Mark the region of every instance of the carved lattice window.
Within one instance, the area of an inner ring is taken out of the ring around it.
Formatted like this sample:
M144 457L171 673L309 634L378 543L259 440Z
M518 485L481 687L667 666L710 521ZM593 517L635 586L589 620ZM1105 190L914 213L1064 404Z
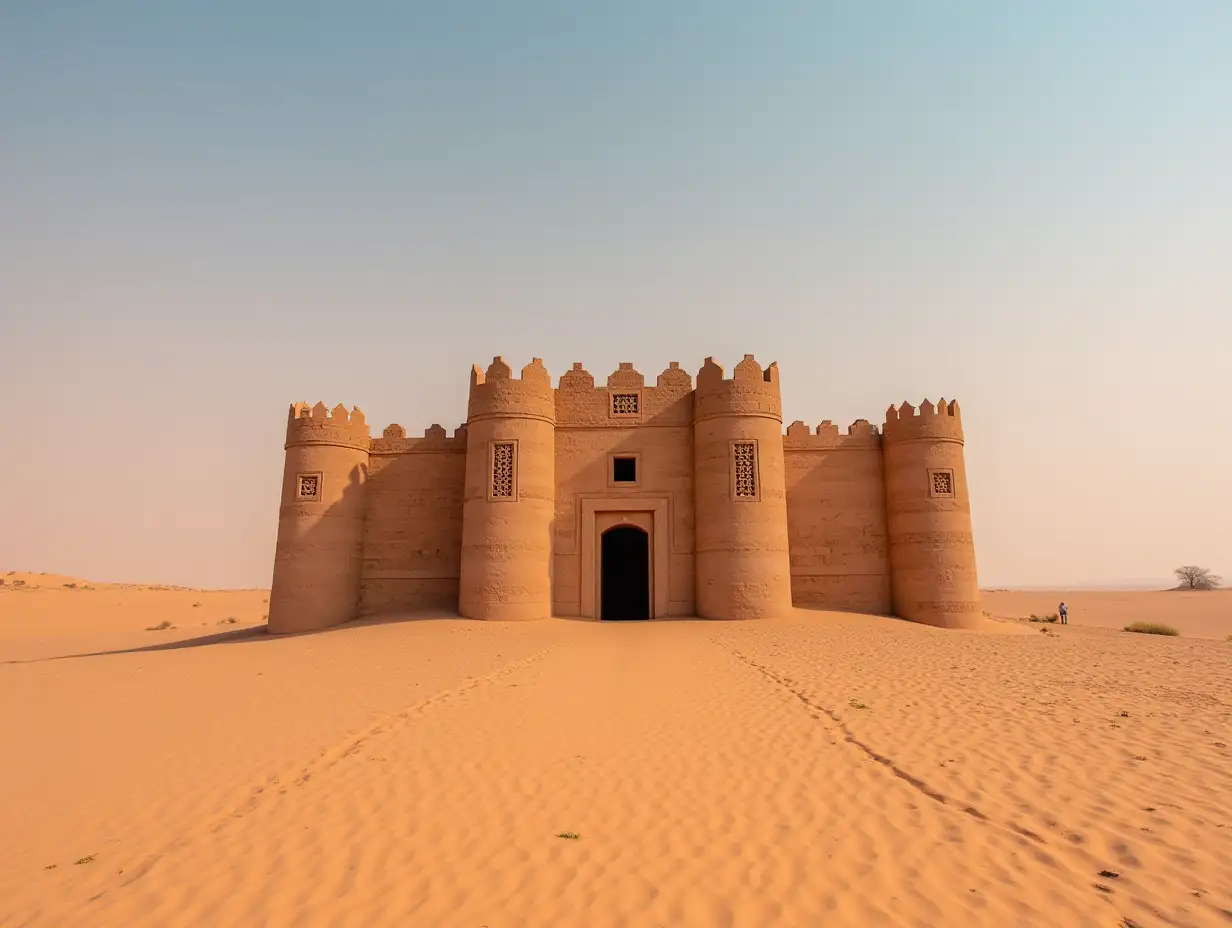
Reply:
M300 474L297 476L296 495L297 500L316 500L320 498L321 480L321 474Z
M492 444L491 496L496 499L512 499L514 495L515 444L511 442L499 442Z
M953 475L952 471L944 470L939 470L930 472L931 484L931 492L933 496L950 497L954 495L954 488Z
M639 414L639 393L612 393L611 398L611 411L614 416L635 416Z
M757 499L757 448L755 442L737 442L733 444L734 464L734 485L735 497L739 499Z

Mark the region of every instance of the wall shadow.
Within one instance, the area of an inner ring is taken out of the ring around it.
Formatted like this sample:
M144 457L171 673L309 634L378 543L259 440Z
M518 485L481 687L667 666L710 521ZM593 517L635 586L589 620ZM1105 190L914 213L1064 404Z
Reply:
M371 457L364 487L364 532L361 573L361 592L357 612L362 618L425 610L457 611L461 568L462 528L467 438L464 425L449 438L442 427L434 424L419 438L393 438L373 439L380 449L389 444L397 453L385 454L378 452Z
M454 613L439 611L429 612L425 611L384 615L354 620L322 629L274 634L269 633L267 625L231 630L147 645L48 656L44 657L0 661L0 665L37 663L70 659L172 651L203 647L260 642L276 642L310 636L318 636L351 631L364 627L436 621L469 621Z
M784 450L787 465L788 535L794 607L798 609L893 616L892 584L882 448L861 441L849 446ZM840 443L852 440L849 435L839 436Z

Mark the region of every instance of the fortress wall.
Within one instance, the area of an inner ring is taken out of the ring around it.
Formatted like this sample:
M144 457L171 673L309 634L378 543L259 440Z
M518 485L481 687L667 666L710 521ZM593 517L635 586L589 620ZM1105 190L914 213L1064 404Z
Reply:
M555 446L556 494L553 527L553 614L578 615L580 610L582 499L628 499L631 511L653 499L668 498L670 556L668 562L669 615L693 614L693 407L692 378L674 363L649 387L631 364L621 364L604 385L596 386L593 377L578 363L561 377L555 396L556 419ZM609 480L612 455L637 456L637 486L613 486ZM613 415L612 393L638 395L637 414Z
M369 476L359 612L361 617L426 609L455 613L458 605L463 491L466 457L466 434L463 426L450 438L439 425L432 425L421 438L406 438L402 427L394 425L386 429L383 437L372 441Z
M881 614L890 614L892 607L891 583L881 440L874 427L860 419L843 434L829 421L823 422L814 433L799 420L789 427L784 443L792 599L795 606Z

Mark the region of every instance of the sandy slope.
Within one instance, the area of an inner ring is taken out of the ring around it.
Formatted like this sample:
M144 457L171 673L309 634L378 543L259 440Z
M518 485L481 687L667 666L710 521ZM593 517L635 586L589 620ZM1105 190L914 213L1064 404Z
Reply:
M1121 629L1127 624L1137 621L1158 622L1176 627L1184 636L1224 639L1232 633L1232 590L1200 592L1162 591L983 591L982 597L985 610L999 617L1025 617L1033 614L1050 615L1056 612L1060 602L1067 602L1070 624L1103 628Z
M191 594L175 606L164 599L176 591L131 590L110 607L107 590L0 593L0 925L1228 925L1232 919L1232 643L1160 638L1076 626L1045 632L1023 624L993 626L987 633L945 632L878 618L800 612L794 619L753 623L651 622L616 626L565 620L493 625L452 619L365 625L277 640L245 628L196 628L203 645L173 646L131 618L143 596L165 597L156 611L185 627L206 605L221 612L255 611L263 596L251 593ZM22 644L34 614L113 640L118 653L47 660L52 641ZM158 649L122 652L157 638Z

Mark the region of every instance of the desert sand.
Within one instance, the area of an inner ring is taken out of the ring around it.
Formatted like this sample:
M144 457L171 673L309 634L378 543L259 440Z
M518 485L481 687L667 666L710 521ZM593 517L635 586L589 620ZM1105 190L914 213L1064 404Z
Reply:
M0 592L0 926L721 926L1227 926L1232 920L1232 664L1232 594L986 594L987 629L949 632L886 618L799 611L792 618L736 623L694 621L485 623L446 617L359 623L312 635L273 638L263 632L266 593L87 584L67 578L10 574ZM1172 621L1186 637L1135 636L1114 629L1130 620ZM1061 597L1072 605L1072 625L1042 629L1017 618L1053 610Z
M1042 616L1055 614L1061 601L1067 602L1070 624L1097 628L1122 629L1125 625L1138 621L1163 623L1174 627L1185 637L1225 639L1232 631L1232 590L1221 589L1216 591L1011 591L1005 590L983 591L981 595L985 612L996 617L1011 618L1034 614Z

